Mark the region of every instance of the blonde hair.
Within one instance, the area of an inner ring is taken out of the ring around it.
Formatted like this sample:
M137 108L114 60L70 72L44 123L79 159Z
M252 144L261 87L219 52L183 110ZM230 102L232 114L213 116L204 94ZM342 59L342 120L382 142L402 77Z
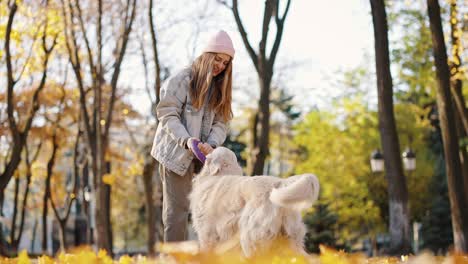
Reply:
M213 87L208 105L209 109L214 111L216 113L221 115L225 122L231 120L233 116L231 105L232 99L232 63L230 60L225 69L215 77L213 78L212 72L213 68L213 63L217 53L206 52L196 58L191 67L190 94L193 106L197 109L201 109L208 95L210 85L213 81Z

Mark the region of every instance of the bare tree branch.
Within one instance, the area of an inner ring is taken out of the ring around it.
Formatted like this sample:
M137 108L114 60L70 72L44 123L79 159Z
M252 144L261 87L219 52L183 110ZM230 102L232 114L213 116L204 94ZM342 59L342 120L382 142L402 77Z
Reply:
M258 60L258 56L257 55L253 49L248 39L247 33L240 18L238 7L238 2L237 0L233 0L233 4L232 9L236 23L237 25L243 41L246 48L250 57L251 57L253 64L257 71L259 70Z
M131 14L129 18L126 17L123 30L123 36L121 42L116 46L120 48L116 50L119 52L114 66L114 70L111 81L111 97L109 103L109 107L106 120L105 126L104 135L108 135L110 127L112 116L112 110L115 103L115 97L117 86L118 79L120 74L120 69L125 53L133 23L135 19L136 9L136 0L132 0ZM127 10L129 10L130 0L127 3Z
M89 91L85 90L84 83L81 71L81 63L79 55L79 51L76 39L76 33L73 26L69 26L68 22L72 23L74 16L73 8L71 4L68 0L69 14L66 10L67 6L64 1L66 0L61 0L62 6L62 10L64 25L65 42L69 56L69 60L72 66L73 71L74 71L80 94L80 105L81 113L83 120L85 128L85 132L88 139L93 137L95 132L90 125L90 119L88 111L86 108L86 96ZM72 32L67 32L69 28Z
M40 83L38 87L34 92L32 100L32 106L28 117L26 123L24 130L22 134L25 140L32 124L35 114L39 108L39 94L45 86L47 75L47 69L50 56L53 50L57 43L58 34L54 36L52 44L48 48L46 39L47 37L48 20L46 20L42 37L42 48L45 55L43 66L43 72L42 77Z
M156 107L155 106L159 101L159 96L161 84L161 69L159 59L159 55L157 47L157 42L158 44L156 33L155 25L154 25L152 12L153 6L153 0L149 0L149 5L148 16L150 27L151 36L153 53L153 57L155 68L155 79L154 88L155 96L155 100L156 101L152 102L152 106ZM151 111L155 113L152 114L156 114L155 111Z
M10 45L11 35L13 22L17 9L17 5L15 0L10 7L10 11L7 24L5 36L5 48L7 71L7 77L8 81L7 88L7 111L9 126L12 133L13 141L14 139L14 144L19 144L20 140L20 136L14 116L13 109L13 89L17 81L14 79L13 74L12 60L11 56Z
M34 48L33 48L36 42L39 32L38 30L37 32L35 32L33 39L33 43L32 43L27 57L19 74L16 80L15 80L16 82L19 81L24 73L30 59L32 55Z
M48 64L51 53L57 42L56 43L57 36L55 36L52 44L48 48L46 41L48 22L48 18L46 17L42 40L42 46L44 53L43 70L41 80L33 95L30 109L23 128L22 131L19 131L14 115L13 104L13 89L16 83L16 82L13 78L13 70L11 62L10 40L14 16L17 10L17 5L15 0L11 5L7 25L5 37L5 44L7 67L7 76L8 80L7 85L7 110L9 125L13 140L14 145L10 159L0 178L0 190L4 190L14 173L20 163L22 150L25 144L35 115L39 107L39 93L43 90L47 76Z
M142 58L142 62L144 70L145 82L145 90L151 102L151 105L155 104L156 98L156 94L154 99L153 100L153 95L149 87L148 73L149 71L148 66L148 62L146 56L145 43L144 38L145 37L141 36L139 38L140 49Z
M89 40L86 33L87 32L85 28L82 11L81 9L80 2L79 0L75 0L76 7L78 12L78 18L80 23L80 27L82 32L83 37L85 41L87 53L91 71L94 76L97 76L97 72L96 68L94 64L93 57Z
M288 0L285 10L282 17L280 19L279 14L279 0L276 0L277 5L276 8L275 20L277 28L277 30L275 39L268 61L269 59L269 63L271 66L271 70L272 72L273 68L279 48L282 37L284 27L284 23L288 13L291 1L292 0Z
M265 1L265 5L264 12L262 28L262 35L261 39L259 43L259 51L261 55L259 56L262 60L262 67L266 67L266 46L268 35L269 30L269 26L273 12L273 2L271 1ZM278 3L278 0L276 0L276 3Z

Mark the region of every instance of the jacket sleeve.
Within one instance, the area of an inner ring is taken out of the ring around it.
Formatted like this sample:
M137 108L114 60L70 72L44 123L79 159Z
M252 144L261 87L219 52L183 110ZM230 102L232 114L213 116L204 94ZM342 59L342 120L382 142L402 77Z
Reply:
M213 122L211 130L207 140L207 143L214 147L215 147L219 146L223 144L226 138L227 134L227 125L220 114L216 113Z
M180 146L185 148L186 142L190 136L187 130L181 121L181 117L187 94L187 87L181 87L189 84L186 80L177 75L168 79L161 88L160 95L160 101L157 106L156 110L158 119L162 129L166 131Z

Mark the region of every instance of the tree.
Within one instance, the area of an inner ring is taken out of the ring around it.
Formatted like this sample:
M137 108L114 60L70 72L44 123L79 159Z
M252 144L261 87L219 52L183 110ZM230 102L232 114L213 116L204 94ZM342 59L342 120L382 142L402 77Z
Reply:
M8 1L8 18L5 33L5 42L4 47L7 72L7 90L6 94L8 127L12 141L11 148L8 152L10 153L5 164L4 170L0 173L0 204L3 212L4 192L8 184L18 168L21 160L21 154L26 144L36 113L39 108L39 96L45 86L48 75L48 65L53 51L57 43L58 32L49 28L49 16L39 16L39 21L34 21L36 24L34 28L40 33L34 34L29 41L33 44L28 48L32 50L37 48L36 40L40 34L40 51L36 54L41 62L40 71L40 81L35 86L32 97L27 98L31 101L27 103L30 107L26 115L20 115L16 110L14 90L16 86L20 83L23 74L27 68L32 68L31 55L21 56L17 56L22 54L12 53L11 46L14 20L18 10L21 6L15 1ZM3 232L0 227L0 253L6 255L9 253L4 242ZM16 57L21 57L23 59L21 68L14 68L13 64L20 63L20 60L15 60ZM48 6L48 1L45 1L45 10Z
M291 144L292 134L291 132L293 124L299 117L301 113L296 111L293 99L294 96L289 95L285 89L273 87L271 97L271 102L270 106L272 119L270 125L270 155L266 174L270 175L274 165L278 165L276 170L277 176L283 177L291 173L290 168Z
M337 220L335 237L338 244L351 244L372 232L382 230L383 221L377 201L372 199L371 193L378 192L374 185L369 186L370 179L378 179L370 174L370 169L368 163L368 154L378 141L375 129L376 125L375 115L366 111L361 105L355 103L347 109L341 105L335 106L336 112L311 112L300 122L294 127L295 159L293 164L294 174L313 173L317 175L321 184L320 202L328 205L328 209L338 216ZM346 116L345 121L338 116ZM342 125L337 125L339 120ZM361 140L366 137L366 141Z
M95 234L97 246L112 254L112 225L110 219L110 200L111 186L104 183L103 176L106 172L106 155L109 145L109 134L113 118L114 105L116 100L116 95L122 62L125 55L136 12L136 0L129 0L121 4L99 1L87 1L83 10L81 1L61 0L64 25L64 31L69 60L75 74L80 96L81 117L84 125L84 131L89 151L93 178L93 190L96 194L96 230ZM105 52L108 48L107 43L114 43L112 57L106 62ZM90 43L91 35L95 36L96 43ZM104 42L104 38L111 38L114 42ZM120 14L117 16L104 17L106 14ZM103 24L105 18L113 24ZM90 32L90 28L96 29L95 35ZM91 87L92 95L88 93L87 86ZM111 30L104 31L105 26ZM104 13L104 8L110 12ZM112 65L109 70L106 65ZM87 17L93 18L88 22ZM94 18L97 24L92 23ZM93 105L88 105L90 100ZM85 54L85 60L81 54ZM117 32L112 31L115 27ZM81 50L84 45L85 51ZM85 15L83 11L88 11ZM85 82L89 79L90 83Z
M331 247L336 248L337 243L334 231L336 229L338 216L333 212L329 208L329 204L321 202L314 205L315 210L306 214L304 217L304 222L307 228L307 232L305 238L305 242L304 242L307 252L312 253L320 253L319 245L322 244Z
M251 153L252 168L250 170L249 175L259 175L263 174L266 159L269 154L270 111L270 96L272 79L274 72L274 67L278 51L280 46L284 28L284 24L288 14L291 0L287 0L282 15L280 11L280 0L265 0L265 4L262 27L261 37L258 52L255 51L249 40L239 12L238 4L238 0L232 0L231 6L224 1L218 0L232 11L236 23L244 44L255 68L259 79L260 97L258 103L258 111L253 120L252 129L253 135L251 144L253 149ZM267 39L270 32L270 23L273 18L276 26L276 33L273 41L273 45L270 52L267 54Z
M450 30L452 49L452 57L450 61L451 87L451 92L453 100L456 109L454 109L458 138L461 142L468 137L468 110L465 104L465 100L462 92L463 85L462 81L463 75L461 68L462 63L461 54L462 51L460 37L462 32L458 27L458 9L456 0L452 0L450 3L450 20L451 30ZM460 154L460 159L464 181L465 193L468 193L468 155L466 147L460 146L459 150ZM465 196L468 200L468 195Z
M22 72L19 72L18 76L14 76L15 70L12 65L12 57L10 45L13 24L15 15L18 8L16 1L12 1L10 8L5 36L5 50L7 70L7 104L8 124L13 140L13 148L11 151L10 159L7 163L5 170L2 173L0 179L0 191L3 192L21 161L21 153L27 139L29 131L32 125L32 122L36 113L39 108L38 99L40 93L43 89L45 85L47 77L47 68L50 56L56 44L56 40L57 36L55 36L52 44L47 43L48 23L48 19L45 19L45 24L42 28L42 36L41 34L43 57L44 55L42 77L32 97L31 109L25 119L24 123L19 124L19 120L15 119L14 98L14 90L15 86L20 80ZM27 67L26 63L23 67Z
M436 254L446 253L453 242L452 227L450 213L450 204L447 187L447 178L445 174L445 170L443 152L443 147L440 128L436 127L432 133L429 141L428 141L432 154L436 158L434 175L430 184L430 207L425 215L422 219L421 235L423 243L422 248L430 249L432 251Z
M389 223L390 243L389 254L407 254L411 251L408 200L408 191L400 157L400 148L393 110L393 87L390 69L387 20L384 1L382 0L370 0L374 27L375 47L376 67L377 77L378 99L379 127L382 146L384 154L386 177L388 185L389 207L389 213L390 219Z
M451 87L451 93L455 103L456 111L454 111L458 116L458 121L460 128L459 130L463 131L462 136L466 136L468 133L468 110L465 104L465 100L463 96L462 89L462 82L463 74L461 70L462 61L461 54L462 50L460 38L462 32L458 27L458 9L456 0L450 0L450 32L452 48L452 57L450 61Z
M10 246L14 254L16 254L21 240L24 228L26 212L27 212L27 206L30 189L32 175L31 170L31 164L37 160L40 151L42 146L42 142L40 142L37 147L31 158L29 154L29 147L27 143L24 147L24 157L26 168L25 176L26 180L24 193L23 196L23 200L21 206L20 217L19 222L18 233L16 233L17 227L17 219L19 208L19 199L20 177L18 172L15 176L14 199L14 206L13 211L12 222L10 230Z
M162 219L161 214L162 212L159 200L155 199L162 188L153 188L161 186L159 177L154 178L157 167L157 161L150 155L146 155L145 163L143 169L143 181L145 189L146 207L145 211L147 215L147 228L148 236L147 245L149 255L155 255L155 247L159 234L159 238L162 238L161 227L157 228L162 224L158 220ZM159 59L158 44L158 40L156 34L156 28L153 16L153 1L149 0L148 12L147 15L151 36L151 44L153 56L154 76L153 91L151 92L148 82L148 75L145 73L146 87L148 96L151 100L152 117L155 119L155 125L151 127L151 131L155 131L157 126L158 121L155 110L157 105L159 102L159 94L161 86L161 67ZM141 39L141 48L145 72L148 73L148 63L145 50L144 38ZM149 135L143 152L150 153L151 147L153 143L153 138ZM156 181L158 184L154 184Z
M450 73L447 61L448 61L440 14L440 7L437 0L427 0L428 11L431 31L434 56L438 83L437 90L437 103L444 147L444 151L446 166L446 170L451 208L452 222L455 250L463 252L468 252L468 211L465 209L468 208L468 202L464 188L464 182L458 147L454 111L451 99L450 88Z
M78 194L78 162L80 138L83 136L79 127L79 118L73 118L74 111L68 108L65 103L66 95L65 85L67 80L67 73L65 73L65 80L58 90L61 92L55 106L59 110L55 115L55 120L50 116L46 115L46 119L49 120L49 127L50 134L48 138L51 144L51 155L48 160L47 165L47 173L45 183L44 202L43 206L44 210L43 219L43 252L47 247L47 231L47 215L49 201L56 219L59 225L59 229L60 251L65 252L67 248L65 237L65 228L70 215L72 206L76 199ZM77 131L74 142L72 155L73 159L71 163L66 164L72 168L70 189L66 185L66 195L65 202L61 203L57 202L58 198L63 198L59 194L59 188L53 188L52 181L59 182L59 179L53 179L59 175L54 170L58 161L63 160L70 162L66 158L58 159L59 153L64 151L66 145L63 139L68 139L70 132L67 130L69 126L64 126L61 121L65 119L71 119L73 124L77 125ZM60 203L64 205L59 207Z

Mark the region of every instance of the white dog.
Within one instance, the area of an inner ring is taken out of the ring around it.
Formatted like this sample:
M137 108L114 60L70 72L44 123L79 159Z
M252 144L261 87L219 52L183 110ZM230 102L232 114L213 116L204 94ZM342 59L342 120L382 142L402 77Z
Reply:
M235 155L230 149L219 147L207 156L203 169L193 180L192 192L189 197L192 214L193 226L198 236L201 250L208 250L220 243L237 238L245 256L249 257L253 255L259 246L268 246L278 235L284 235L290 242L292 247L298 251L304 254L303 241L306 231L300 212L305 209L309 208L318 197L319 191L319 183L317 177L311 174L298 175L283 179L270 176L256 176L252 177L242 176L242 170L238 163Z

